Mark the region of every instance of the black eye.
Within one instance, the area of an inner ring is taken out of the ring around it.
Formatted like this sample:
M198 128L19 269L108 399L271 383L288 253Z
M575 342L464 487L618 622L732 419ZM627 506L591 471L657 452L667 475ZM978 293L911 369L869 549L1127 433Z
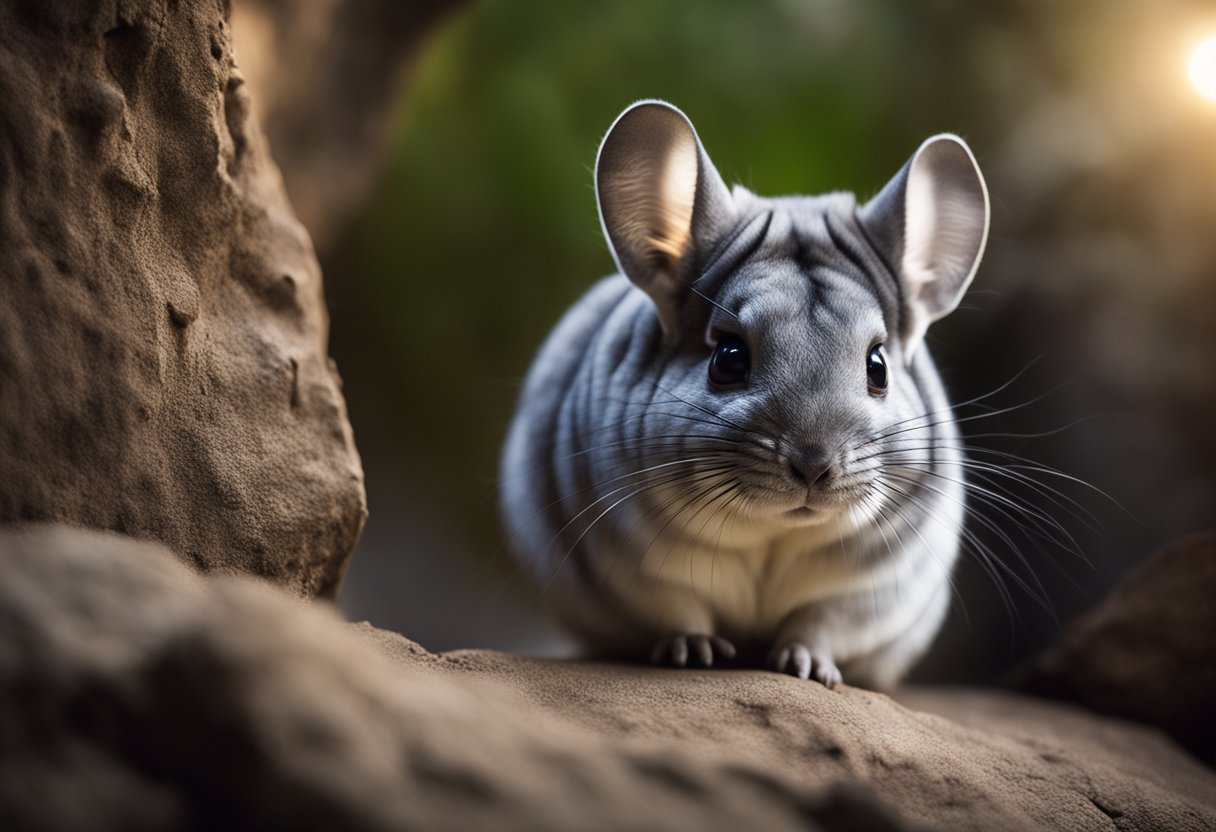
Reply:
M885 354L882 344L878 344L871 349L866 359L866 367L869 389L872 394L881 395L886 392L888 384L888 375Z
M730 334L722 334L715 346L709 362L709 378L715 385L726 386L740 385L746 381L750 364L749 353L746 345L740 337Z

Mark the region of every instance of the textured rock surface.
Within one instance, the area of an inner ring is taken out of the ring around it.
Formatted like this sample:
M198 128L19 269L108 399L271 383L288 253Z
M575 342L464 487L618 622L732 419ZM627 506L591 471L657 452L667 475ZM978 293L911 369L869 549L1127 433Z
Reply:
M98 533L42 528L0 534L0 767L0 827L60 830L197 828L386 829L1008 829L1205 829L1216 825L1216 776L1155 730L1013 695L941 691L910 692L904 704L847 686L838 692L759 671L676 671L530 660L485 651L433 655L398 635L349 624L246 577L201 579L154 545Z
M16 0L0 4L0 434L0 523L53 519L160 540L203 569L247 571L271 578L303 594L333 594L366 515L362 476L335 370L325 357L328 323L313 246L288 205L233 60L225 4L219 2Z
M1031 691L1076 701L1096 710L1140 720L1161 727L1208 762L1216 762L1216 532L1184 539L1156 553L1132 570L1104 602L1072 624L1059 640L1032 663L1023 685Z

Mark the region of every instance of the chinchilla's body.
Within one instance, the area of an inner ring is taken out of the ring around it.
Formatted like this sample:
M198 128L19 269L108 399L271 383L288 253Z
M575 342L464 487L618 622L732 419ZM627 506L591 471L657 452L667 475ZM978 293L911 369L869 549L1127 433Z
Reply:
M967 145L948 135L929 140L880 194L860 207L850 194L767 199L723 185L685 116L662 102L640 102L618 118L600 150L596 178L602 223L622 273L599 282L570 310L543 346L525 383L503 457L501 506L513 546L565 623L594 653L707 665L740 652L766 657L773 668L834 686L841 679L872 686L892 685L927 647L947 611L963 519L963 473L952 413L923 337L927 325L954 308L978 266L987 232L989 199Z

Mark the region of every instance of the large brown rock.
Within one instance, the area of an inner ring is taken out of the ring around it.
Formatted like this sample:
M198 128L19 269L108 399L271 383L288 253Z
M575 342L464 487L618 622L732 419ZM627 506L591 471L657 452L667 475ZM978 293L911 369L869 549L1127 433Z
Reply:
M1062 829L1197 830L1216 826L1216 776L1154 729L1010 694L939 690L909 693L905 703L847 686L837 691L761 671L688 671L544 661L475 650L434 656L401 636L345 622L246 577L198 578L158 546L104 534L43 528L0 534L0 826L51 830L217 828L421 830L736 829Z
M1099 711L1136 719L1162 728L1207 761L1216 763L1216 532L1183 539L1159 551L1134 568L1102 603L1073 623L1053 646L1035 659L1021 681L1031 692L1072 700Z
M335 370L326 357L327 326L319 269L308 236L291 213L233 57L225 3L116 0L109 2L15 0L0 4L0 460L0 523L57 520L159 540L202 569L256 572L305 595L334 594L366 515L362 476Z

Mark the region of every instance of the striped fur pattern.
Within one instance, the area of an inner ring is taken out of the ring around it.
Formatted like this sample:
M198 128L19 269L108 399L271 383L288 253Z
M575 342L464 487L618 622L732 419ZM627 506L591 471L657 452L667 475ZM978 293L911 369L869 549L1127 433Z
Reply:
M543 588L555 612L594 654L702 665L748 659L831 686L842 680L878 688L894 684L928 645L946 615L963 519L964 493L956 424L930 354L908 322L947 313L973 275L984 241L965 240L966 274L947 275L958 284L936 308L911 308L900 259L906 250L925 258L926 243L902 238L912 226L965 236L925 217L908 223L907 181L916 159L872 202L860 207L850 194L763 199L741 188L726 191L682 113L660 102L642 102L621 117L649 119L617 152L633 167L666 128L695 143L696 176L683 176L697 192L683 250L650 257L644 233L614 237L614 223L630 229L647 220L632 214L616 223L603 169L614 135L607 137L597 173L605 231L624 272L600 281L566 314L540 350L526 380L501 462L501 507L513 550ZM721 390L707 378L707 363L724 331L744 340L751 358L746 384ZM884 349L890 379L880 396L867 384L866 356L877 343ZM795 464L810 448L828 461L827 473L812 483ZM951 194L950 216L967 212L966 194ZM977 205L987 231L987 193ZM960 166L964 158L955 152L946 165ZM664 134L661 147L681 143Z

